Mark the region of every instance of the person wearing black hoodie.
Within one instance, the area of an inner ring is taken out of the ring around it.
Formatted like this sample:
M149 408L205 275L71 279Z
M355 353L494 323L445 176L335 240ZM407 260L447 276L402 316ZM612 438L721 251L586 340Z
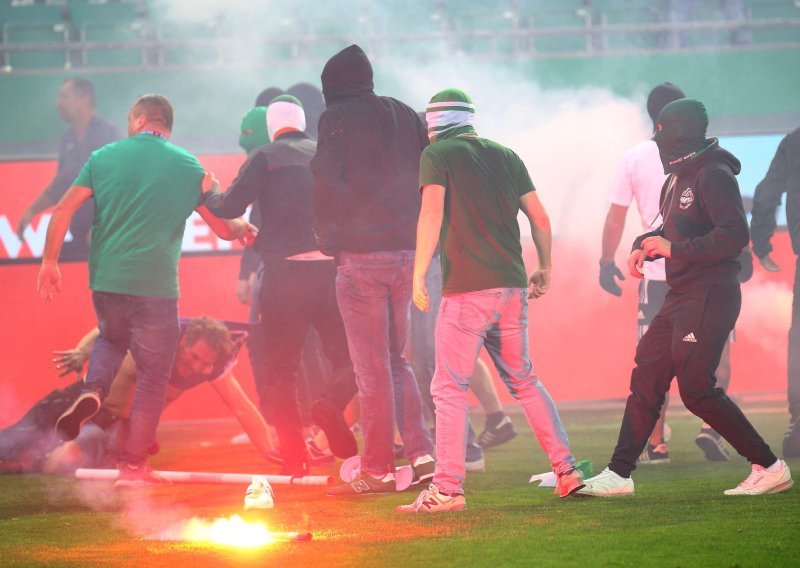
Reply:
M741 294L738 276L741 266L738 257L749 241L749 232L736 177L740 170L739 160L718 145L718 140L705 138L708 121L705 105L694 99L681 99L666 105L660 114L654 138L667 178L661 192L660 202L663 221L661 228L636 238L627 268L632 276L642 278L643 261L665 258L667 282L670 287L662 307L638 345L631 380L631 394L628 398L617 445L610 463L604 471L589 480L579 494L609 496L632 494L635 487L630 475L656 421L673 377L677 378L681 397L687 408L706 422L727 440L735 450L752 464L751 474L737 487L723 492L727 495L752 495L781 492L790 488L793 482L786 462L778 459L733 401L716 385L715 370L726 342L740 311Z
M786 192L786 205L787 223L793 251L797 257L793 293L792 314L788 342L788 398L790 418L789 428L784 439L783 452L785 457L800 457L800 127L783 137L765 177L757 186L754 193L751 226L753 252L764 269L772 272L779 271L780 267L775 263L770 254L773 248L770 242L776 228L776 212L782 196Z
M395 418L403 440L405 455L412 464L415 484L427 481L434 475L433 444L423 419L421 400L414 374L404 354L408 335L416 225L421 203L417 188L419 160L427 141L426 130L413 108L393 98L375 95L373 88L373 70L367 56L359 46L352 45L333 56L324 67L321 78L326 108L320 119L317 152L310 165L314 176L314 224L321 250L337 259L336 292L358 383L364 447L360 474L351 482L328 489L328 495L347 495L396 491L393 440Z

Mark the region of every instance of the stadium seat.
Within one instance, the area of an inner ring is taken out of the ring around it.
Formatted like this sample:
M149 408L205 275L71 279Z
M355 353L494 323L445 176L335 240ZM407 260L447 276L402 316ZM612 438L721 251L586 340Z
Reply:
M528 24L535 34L539 31L544 31L561 28L579 30L588 26L588 15L581 0L566 0L556 3L546 0L518 0L517 4L521 14L525 16ZM531 41L531 49L536 52L550 53L555 52L577 52L586 51L589 39L582 33L562 33L555 35L548 35L534 36Z
M68 66L68 59L65 44L69 38L68 34L69 30L62 17L62 6L52 4L18 3L6 1L0 3L0 38L3 44L9 46L25 46L31 44L53 44L54 50L28 50L4 52L2 66L8 70L15 70L35 68L63 68Z
M657 24L664 22L668 17L657 3L645 0L632 1L628 0L595 0L593 4L597 16L596 20L611 26L621 26ZM653 49L667 46L668 42L667 33L655 31L645 31L629 32L614 32L603 34L601 41L603 47L614 50L637 49Z
M763 0L750 3L750 15L753 20L773 20L778 19L794 23L794 27L782 27L778 26L767 29L753 29L753 42L760 44L765 43L769 44L780 43L795 43L800 42L800 27L796 24L800 23L800 3L792 0Z
M93 67L102 66L140 66L146 62L146 50L141 47L110 47L106 44L113 42L140 41L145 37L144 21L141 16L141 5L137 2L129 1L67 0L67 15L72 25L74 39L79 41L97 45L80 50L80 65Z

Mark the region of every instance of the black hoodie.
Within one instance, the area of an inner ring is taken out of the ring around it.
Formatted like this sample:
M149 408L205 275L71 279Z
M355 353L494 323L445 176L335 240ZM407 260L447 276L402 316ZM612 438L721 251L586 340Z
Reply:
M713 140L712 145L678 168L665 182L661 195L661 207L664 223L658 231L639 237L634 244L634 249L640 248L643 238L658 233L671 243L671 258L666 259L667 282L671 288L679 290L694 289L699 285L705 287L712 285L738 285L738 276L741 266L738 257L749 241L748 226L736 177L741 168L739 160Z
M416 223L420 207L420 199L417 186L420 154L428 142L425 128L414 110L397 99L374 95L372 67L365 53L355 44L332 56L325 66L321 77L326 109L320 118L317 153L310 165L315 178L314 195L314 212L315 228L323 251L329 253L341 251L362 252L415 249Z

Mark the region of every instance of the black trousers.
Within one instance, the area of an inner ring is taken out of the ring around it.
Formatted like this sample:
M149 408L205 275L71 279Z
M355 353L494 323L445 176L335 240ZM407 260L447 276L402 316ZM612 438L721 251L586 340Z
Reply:
M335 294L335 269L333 261L291 261L283 260L266 263L260 296L261 308L261 347L263 358L263 375L255 377L258 387L279 436L283 457L287 465L293 466L307 461L298 396L298 369L300 365L302 349L311 326L315 328L319 336L323 351L331 366L332 376L323 396L342 411L357 391L353 369L349 354L346 336Z
M630 476L654 426L673 378L677 379L680 395L687 409L701 418L726 439L737 452L751 462L766 467L772 465L777 458L738 407L716 384L715 372L729 334L733 328L741 307L741 292L738 285L708 287L687 291L670 289L663 306L638 344L630 385L631 393L628 398L617 444L609 468L623 477Z

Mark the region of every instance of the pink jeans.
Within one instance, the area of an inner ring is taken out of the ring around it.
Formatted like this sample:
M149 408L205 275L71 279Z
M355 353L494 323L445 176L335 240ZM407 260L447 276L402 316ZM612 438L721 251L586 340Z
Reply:
M553 401L535 373L528 352L527 305L527 290L520 288L496 288L460 294L454 294L443 297L436 323L436 369L432 383L431 390L436 409L436 467L434 483L444 493L461 493L465 475L465 451L468 422L468 402L466 392L481 347L485 346L509 391L521 404L527 420L556 473L562 473L573 467L574 461L564 429Z

